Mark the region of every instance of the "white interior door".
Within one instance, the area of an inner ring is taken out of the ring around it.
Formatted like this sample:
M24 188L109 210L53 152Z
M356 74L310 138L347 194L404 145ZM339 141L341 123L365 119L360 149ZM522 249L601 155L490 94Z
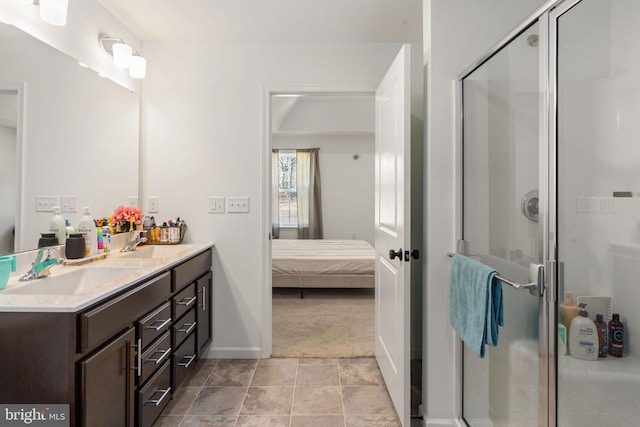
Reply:
M410 169L410 56L409 45L404 45L386 74L376 92L375 109L376 120L375 143L375 186L376 190L375 205L375 246L376 252L375 307L375 350L376 358L402 425L409 426L410 419L410 264L408 255L410 251Z

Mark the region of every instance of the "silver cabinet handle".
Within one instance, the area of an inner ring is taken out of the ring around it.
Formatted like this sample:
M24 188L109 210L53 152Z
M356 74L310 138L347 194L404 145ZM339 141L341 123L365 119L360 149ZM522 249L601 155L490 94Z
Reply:
M161 397L158 399L150 399L145 401L145 404L150 403L154 404L157 408L160 404L171 391L171 387L166 388L168 389L157 389L151 394L162 393Z
M203 286L201 290L200 290L197 292L202 294L202 304L198 307L202 307L202 311L206 311L206 287Z
M169 318L165 320L161 319L157 319L153 322L151 323L162 322L160 325L156 326L147 326L143 329L152 329L156 331L158 331L165 327L167 325L172 321L172 318Z
M180 302L179 300L178 305L182 305L187 306L191 305L192 303L196 301L197 297L195 296L189 299L185 298L183 298Z
M135 345L131 345L131 349L132 348L136 349L137 353L136 359L137 361L137 366L130 368L137 371L137 376L141 376L142 358L142 351L141 338L137 338L137 344Z
M195 353L194 355L188 356L184 356L182 360L183 360L186 358L190 359L188 360L189 361L185 363L185 362L178 363L177 365L185 368L188 368L195 359L196 357Z
M146 359L145 358L144 363L153 363L156 365L160 364L168 355L170 355L172 349L168 348L167 350L158 350L153 354L162 353L162 354L159 358L153 359Z
M194 322L192 323L184 323L182 329L178 329L178 332L182 332L186 334L187 335L194 329L197 323L198 322ZM185 329L184 327L186 326L187 328Z

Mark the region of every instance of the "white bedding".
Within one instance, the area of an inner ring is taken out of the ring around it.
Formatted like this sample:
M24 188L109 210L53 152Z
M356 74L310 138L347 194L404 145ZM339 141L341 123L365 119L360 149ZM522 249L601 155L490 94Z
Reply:
M375 252L373 248L368 242L359 240L288 240L274 239L272 243L272 274L280 275L374 275L375 269Z

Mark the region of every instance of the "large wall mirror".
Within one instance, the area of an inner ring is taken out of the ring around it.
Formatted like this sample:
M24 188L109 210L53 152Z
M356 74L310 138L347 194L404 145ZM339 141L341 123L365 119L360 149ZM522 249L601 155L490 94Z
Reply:
M76 212L62 212L74 227L79 223L84 205L90 207L94 218L110 216L118 205L128 204L138 193L139 137L139 96L90 70L79 65L77 61L10 25L0 22L0 129L0 254L35 249L41 232L47 232L52 212L40 212L36 202L38 196L69 196L77 198Z

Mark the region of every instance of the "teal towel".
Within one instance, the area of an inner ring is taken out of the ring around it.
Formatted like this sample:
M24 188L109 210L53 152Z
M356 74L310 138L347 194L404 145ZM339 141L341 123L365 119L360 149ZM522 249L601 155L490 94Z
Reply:
M450 281L450 323L468 347L481 357L485 355L485 345L498 346L498 326L503 326L504 319L501 282L495 278L497 271L481 263L461 255L455 254L453 258Z

